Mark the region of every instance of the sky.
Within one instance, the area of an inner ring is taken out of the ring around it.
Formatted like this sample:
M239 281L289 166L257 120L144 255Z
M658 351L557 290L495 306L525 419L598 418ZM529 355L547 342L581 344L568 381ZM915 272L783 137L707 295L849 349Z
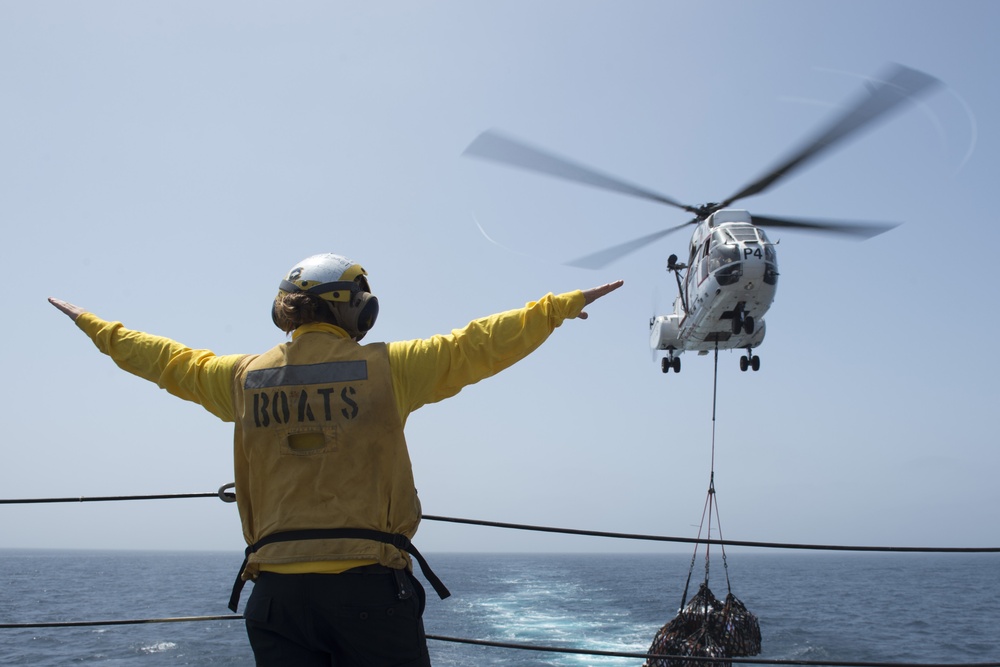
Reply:
M365 265L382 310L368 341L423 338L543 296L624 279L625 287L589 307L590 319L567 321L539 350L509 370L410 415L406 434L425 514L600 531L692 537L699 531L713 464L718 516L725 539L816 544L1000 547L997 353L990 343L1000 324L992 243L997 214L990 199L1000 172L1000 4L984 0L523 1L259 2L0 2L0 200L2 279L12 300L2 332L4 422L0 496L5 499L211 492L232 480L232 426L115 367L46 297L60 297L110 320L221 354L262 352L285 339L268 317L278 282L299 259L320 252L339 252ZM670 309L675 289L665 258L685 254L689 236L681 231L601 270L572 268L565 261L686 221L683 211L461 156L476 135L492 128L693 205L720 200L760 175L894 61L938 77L943 86L764 193L740 202L750 213L905 223L867 242L773 230L781 275L756 373L739 371L739 351L721 352L713 423L713 358L685 355L682 373L663 375L648 346L649 317ZM236 507L211 499L186 500L0 506L0 548L243 550ZM425 521L414 541L422 551L688 551L679 545L509 531Z

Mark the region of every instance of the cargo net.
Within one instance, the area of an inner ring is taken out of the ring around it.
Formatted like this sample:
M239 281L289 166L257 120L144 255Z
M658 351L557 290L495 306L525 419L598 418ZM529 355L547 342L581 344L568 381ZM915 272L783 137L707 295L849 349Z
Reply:
M746 609L742 602L729 591L723 604L715 597L705 581L698 591L676 616L659 630L654 637L648 653L654 655L675 656L670 658L650 658L644 663L644 667L704 667L710 665L717 667L730 667L731 663L726 658L758 655L761 649L761 634L757 617ZM704 658L720 658L720 661L684 660L688 656Z

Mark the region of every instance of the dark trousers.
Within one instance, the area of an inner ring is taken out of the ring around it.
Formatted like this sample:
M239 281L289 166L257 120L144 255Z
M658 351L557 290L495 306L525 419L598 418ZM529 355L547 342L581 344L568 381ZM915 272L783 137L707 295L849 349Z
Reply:
M423 587L409 572L396 573L378 567L336 574L280 574L261 572L255 583L244 613L249 640L259 667L429 667L430 663L422 620L425 598ZM400 582L396 576L403 576L409 596L400 600Z

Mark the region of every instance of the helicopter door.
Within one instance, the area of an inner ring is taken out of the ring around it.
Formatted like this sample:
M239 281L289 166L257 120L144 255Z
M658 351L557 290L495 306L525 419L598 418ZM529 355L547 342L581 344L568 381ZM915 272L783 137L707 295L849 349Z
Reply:
M710 253L710 248L712 240L711 235L704 243L698 259L699 263L698 272L698 284L700 285L708 276L710 271L708 258Z

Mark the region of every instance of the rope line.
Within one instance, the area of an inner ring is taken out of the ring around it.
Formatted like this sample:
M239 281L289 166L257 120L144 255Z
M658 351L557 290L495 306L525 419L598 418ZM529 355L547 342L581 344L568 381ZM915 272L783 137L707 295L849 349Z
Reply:
M100 502L119 501L152 500L198 498L219 498L219 492L210 493L189 493L167 494L111 496L92 496L40 498L0 499L0 505L7 504L41 504L64 503Z
M1000 547L918 547L896 546L863 546L804 544L737 540L719 540L696 538L611 532L554 527L457 518L429 515L423 515L424 520L447 522L501 528L621 539L735 546L774 548L784 549L895 552L960 553L1000 553Z
M712 449L710 480L708 494L714 506L716 521L716 528L721 544L720 549L728 593L732 593L724 542L719 511L718 497L714 485L714 471L716 443L716 418L718 371L718 356L719 348L717 340L715 344L714 366L713 397ZM706 547L706 575L705 584L708 585L708 547ZM711 524L709 524L709 538L711 535Z
M765 548L807 550L825 550L871 552L968 553L1000 553L1000 547L949 547L840 545L711 539L617 532L567 528L442 516L438 515L422 515L423 520L527 531L632 540ZM143 500L163 500L197 498L220 498L219 492L169 494L112 496L0 499L0 505L11 504L74 503Z
M427 635L428 639L498 648L502 648L583 655L632 658L641 659L645 658L668 659L687 662L760 664L765 665L803 665L837 667L1000 667L1000 662L964 663L933 663L850 661L825 661L729 657L683 656L617 651L577 649L458 638L433 635Z
M428 634L426 639L438 641L498 648L582 655L647 659L651 658L714 662L720 658L689 656L678 656L633 652L570 648L451 637ZM243 615L199 616L89 621L17 623L0 623L0 629L28 629L104 626L213 621L243 621ZM825 665L833 667L1000 667L1000 662L972 663L905 663L883 662L847 662L728 658L727 662L755 664L784 665Z
M718 360L719 346L716 340L714 352L714 366L712 400L711 423L710 472L708 489L697 536L700 538L707 525L706 537L710 539L705 542L704 571L704 587L708 586L710 579L710 552L713 512L716 519L716 531L719 536L719 540L728 593L732 593L721 526L721 519L719 515L717 496L714 482L716 449L718 391ZM681 610L686 606L689 589L701 541L695 546L684 587L680 606ZM705 617L707 622L707 608Z
M207 616L192 616L138 619L105 620L83 621L43 622L11 623L0 623L0 629L58 628L102 626L136 625L143 624L172 623L225 620L244 620L243 615L209 615Z
M580 655L645 659L670 659L694 662L720 662L719 657L680 656L634 652L584 649L461 638L427 634L429 640L497 648ZM244 621L243 615L232 614L228 615L216 615L114 620L60 622L8 623L0 623L0 629L32 629L128 625L214 621ZM960 663L923 663L823 661L747 658L725 658L730 663L843 667L1000 667L1000 662Z

